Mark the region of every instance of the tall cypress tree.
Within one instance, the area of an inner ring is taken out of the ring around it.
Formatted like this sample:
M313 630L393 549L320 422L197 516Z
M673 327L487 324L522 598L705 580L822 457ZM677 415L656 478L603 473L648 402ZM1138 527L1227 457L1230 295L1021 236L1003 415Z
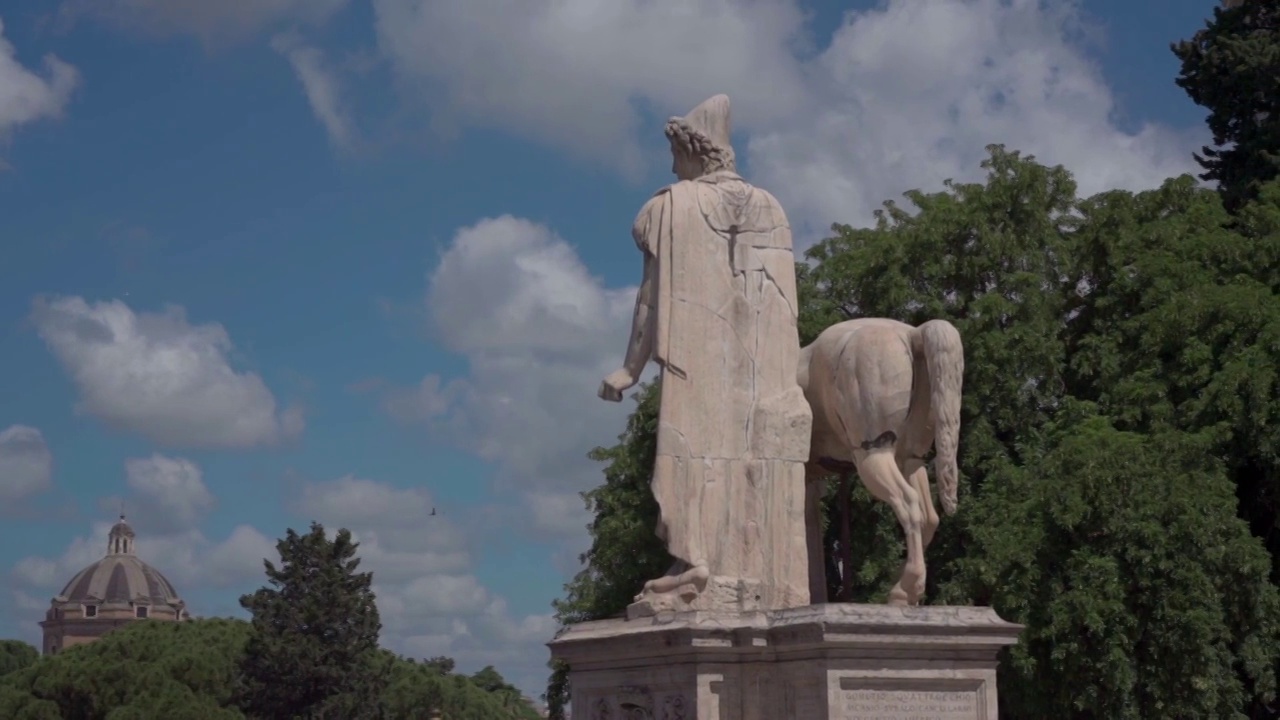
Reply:
M358 573L357 544L346 529L339 530L332 542L327 539L322 526L314 522L309 533L301 536L291 528L277 546L281 560L279 568L269 561L264 562L269 585L241 598L239 603L253 614L254 633L247 645L241 668L244 685L241 705L251 717L273 720L299 718L354 720L377 717L377 707L386 684L385 663L377 662L378 637L381 625L371 586L372 573Z
M1261 185L1280 176L1280 5L1273 0L1226 0L1223 8L1215 9L1213 19L1190 39L1172 44L1172 50L1181 61L1181 72L1176 81L1195 103L1209 110L1208 123L1215 147L1206 147L1196 158L1205 171L1201 179L1217 181L1227 210L1234 213L1256 195Z

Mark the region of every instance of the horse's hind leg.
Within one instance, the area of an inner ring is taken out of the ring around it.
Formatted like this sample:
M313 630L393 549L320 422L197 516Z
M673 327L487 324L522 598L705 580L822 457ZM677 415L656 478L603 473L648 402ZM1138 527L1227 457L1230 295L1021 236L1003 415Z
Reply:
M873 496L891 506L904 532L907 549L907 555L902 574L897 584L890 590L889 601L891 605L917 605L925 587L926 571L923 552L924 546L922 532L924 521L920 496L913 484L904 477L895 460L892 448L878 448L871 451L857 461L858 475Z
M922 463L917 463L914 468L910 463L904 470L904 474L919 496L922 515L921 531L923 548L928 549L939 525L939 517L933 503L927 467Z

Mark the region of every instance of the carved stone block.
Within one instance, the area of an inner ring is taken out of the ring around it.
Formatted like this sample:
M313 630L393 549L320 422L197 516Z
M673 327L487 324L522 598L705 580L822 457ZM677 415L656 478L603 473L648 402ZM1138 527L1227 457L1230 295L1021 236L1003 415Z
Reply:
M567 628L551 643L552 655L569 663L574 717L612 720L997 720L996 666L999 649L1016 642L1021 626L1003 621L990 608L835 604L757 613L660 613L654 617L584 623Z

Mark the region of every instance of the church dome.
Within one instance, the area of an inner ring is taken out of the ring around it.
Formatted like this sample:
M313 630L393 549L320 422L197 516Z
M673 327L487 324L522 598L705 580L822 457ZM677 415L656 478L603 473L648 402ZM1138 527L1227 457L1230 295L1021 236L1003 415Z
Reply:
M155 620L180 622L189 619L185 603L164 575L134 555L135 533L123 516L109 531L107 552L103 558L78 572L52 600L44 618L40 623L43 633L43 654L48 655L56 654L63 649L91 642L119 627L134 622Z
M109 555L78 572L66 585L58 596L58 601L80 603L86 602L168 604L182 602L172 584L157 570L133 555Z
M52 602L55 609L74 610L85 619L97 617L118 616L122 610L138 618L161 617L178 620L186 619L185 604L170 581L158 570L144 562L134 554L135 533L122 515L120 519L109 531L107 554L100 560L88 566L74 575Z

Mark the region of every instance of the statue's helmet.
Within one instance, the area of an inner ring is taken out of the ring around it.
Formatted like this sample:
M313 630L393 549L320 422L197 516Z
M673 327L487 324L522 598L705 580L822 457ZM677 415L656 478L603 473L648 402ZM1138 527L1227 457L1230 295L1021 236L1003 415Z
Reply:
M684 116L670 118L666 125L666 134L673 143L677 143L692 156L701 160L708 170L719 168L732 169L734 165L734 154L731 143L731 117L729 96L718 94L702 102Z

